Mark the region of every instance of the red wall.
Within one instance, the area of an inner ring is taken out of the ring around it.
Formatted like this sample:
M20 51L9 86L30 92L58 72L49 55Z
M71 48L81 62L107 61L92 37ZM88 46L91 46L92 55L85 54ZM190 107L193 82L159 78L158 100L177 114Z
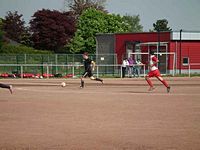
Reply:
M127 41L140 41L141 43L148 42L158 42L158 33L156 32L145 32L143 33L127 33L119 34L115 34L115 52L117 53L118 57L118 63L121 63L123 58L122 57L126 54L126 50L125 43ZM160 35L160 42L166 42L170 41L170 32L161 32Z
M118 59L118 63L121 64L123 57L126 53L126 49L125 44L126 41L132 41L132 42L136 41L140 41L141 43L148 42L158 42L158 33L156 32L146 32L142 33L131 33L115 34L115 52L117 53ZM190 61L190 63L200 63L200 41L182 41L182 58L185 57L189 57ZM160 42L169 42L168 49L169 52L175 52L176 54L176 41L171 41L171 36L170 38L171 33L169 32L161 32L160 35ZM178 70L180 68L179 64L180 48L180 43L178 40L177 45L177 65L175 63L175 67L176 67L176 65ZM173 55L170 55L168 62L170 64L168 69L172 69L173 67ZM198 69L200 66L191 66L191 69ZM183 69L188 69L188 66L185 66L181 65L182 70ZM146 48L142 48L142 52L146 52L147 50Z
M181 50L182 60L183 58L184 57L189 57L190 61L190 63L200 63L200 41L182 41L181 47L182 51ZM177 42L177 69L180 69L180 63L179 65L180 59L180 42ZM170 51L172 52L176 52L176 42L174 41L173 40L170 44ZM191 66L191 69L198 69L200 66L200 65L198 66ZM181 65L181 68L184 69L188 69L188 66L185 66Z

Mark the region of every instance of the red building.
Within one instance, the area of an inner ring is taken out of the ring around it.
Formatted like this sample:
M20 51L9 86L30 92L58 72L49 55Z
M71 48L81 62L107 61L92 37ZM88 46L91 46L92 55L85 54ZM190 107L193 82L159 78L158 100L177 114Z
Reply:
M193 73L197 72L198 74L200 71L200 32L186 32L181 31L177 32L154 32L132 33L128 33L106 34L99 34L96 36L97 42L97 54L117 54L117 64L121 64L124 57L128 57L132 54L135 59L140 59L144 63L148 63L148 53L150 50L154 50L160 61L159 68L163 74L180 73L188 73L189 66Z

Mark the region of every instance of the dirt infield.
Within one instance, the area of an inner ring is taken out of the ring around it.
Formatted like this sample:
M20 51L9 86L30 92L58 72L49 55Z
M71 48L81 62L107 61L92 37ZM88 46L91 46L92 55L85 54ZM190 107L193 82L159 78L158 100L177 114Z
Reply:
M0 80L1 83L11 83L14 87L14 93L12 96L6 89L0 89L0 150L89 150L200 150L200 78L167 78L172 87L171 93L166 93L165 87L155 80L156 89L152 92L148 92L148 87L144 79L105 79L105 84L97 83L86 79L86 88L79 89L79 79L67 79L63 80L53 79L47 80L43 79L29 80ZM64 88L59 85L64 80L68 85Z

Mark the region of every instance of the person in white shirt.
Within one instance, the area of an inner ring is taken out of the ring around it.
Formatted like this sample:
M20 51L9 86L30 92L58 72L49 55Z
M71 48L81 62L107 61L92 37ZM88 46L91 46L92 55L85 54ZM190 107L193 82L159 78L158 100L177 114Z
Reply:
M123 62L122 63L122 78L124 78L126 73L127 67L129 66L129 62L128 62L127 58L124 58Z

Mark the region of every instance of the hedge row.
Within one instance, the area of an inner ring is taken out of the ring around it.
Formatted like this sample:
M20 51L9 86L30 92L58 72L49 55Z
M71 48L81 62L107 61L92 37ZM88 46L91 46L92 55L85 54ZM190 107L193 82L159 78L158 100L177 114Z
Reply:
M0 49L0 53L3 54L51 54L54 53L46 50L37 50L33 48L22 45L17 45L3 44L1 48Z

